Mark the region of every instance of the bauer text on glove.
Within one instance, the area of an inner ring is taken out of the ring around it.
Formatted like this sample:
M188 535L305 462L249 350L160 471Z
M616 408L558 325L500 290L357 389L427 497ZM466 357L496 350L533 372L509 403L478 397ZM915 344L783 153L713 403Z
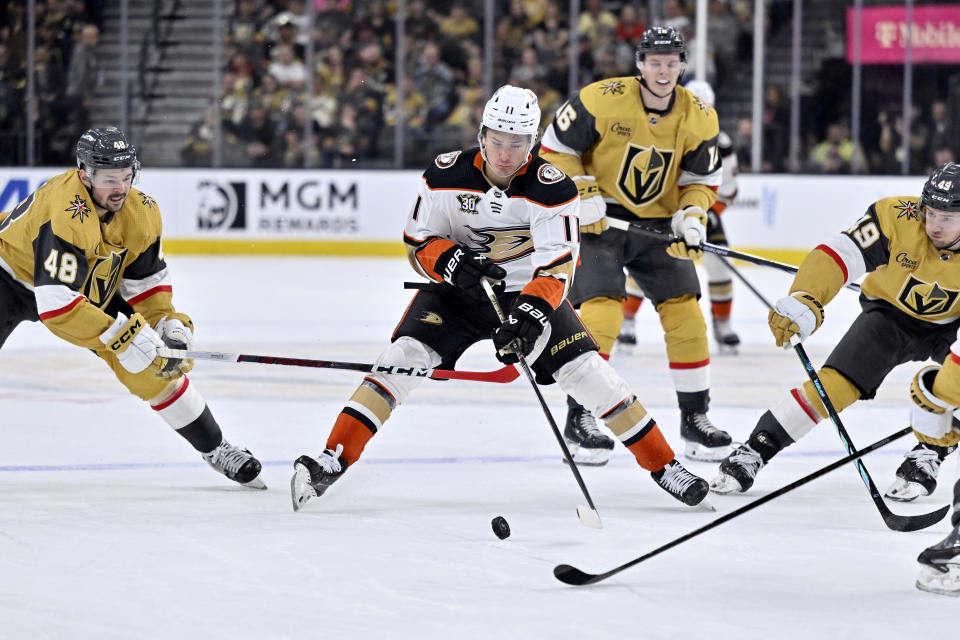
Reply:
M520 295L509 312L506 319L494 333L493 340L496 351L496 357L505 364L512 364L518 362L519 358L514 350L515 339L518 342L524 356L529 355L538 339L546 327L549 316L553 310L545 300L536 296L526 295Z
M484 299L486 295L480 284L483 278L496 281L503 280L508 275L502 267L491 261L489 257L469 249L461 245L457 244L444 251L439 257L437 263L437 270L442 276L444 281L463 290L474 297Z

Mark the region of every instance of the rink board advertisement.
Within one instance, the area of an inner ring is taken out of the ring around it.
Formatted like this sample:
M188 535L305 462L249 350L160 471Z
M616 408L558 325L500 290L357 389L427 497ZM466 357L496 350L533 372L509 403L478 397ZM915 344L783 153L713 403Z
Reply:
M402 255L402 230L415 200L420 177L420 171L355 171L146 169L136 187L156 198L163 214L165 246L168 252L223 253L300 253L374 255ZM732 247L767 252L808 250L835 232L850 226L878 198L897 195L918 197L925 178L890 176L877 177L760 175L740 175L738 199L722 216ZM0 211L8 211L60 169L0 169Z

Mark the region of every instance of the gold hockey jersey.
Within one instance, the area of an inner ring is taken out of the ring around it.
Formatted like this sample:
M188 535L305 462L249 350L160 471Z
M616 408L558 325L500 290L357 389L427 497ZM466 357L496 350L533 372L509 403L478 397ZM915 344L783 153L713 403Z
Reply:
M868 273L861 285L864 296L871 300L883 300L910 317L937 324L949 323L960 316L960 253L936 249L927 236L917 197L897 196L882 199L870 205L866 213L848 229L815 248L802 263L790 292L808 291L825 304L846 284Z
M601 195L609 202L620 204L640 218L669 218L680 208L695 205L706 211L717 199L716 191L722 180L720 155L718 147L718 119L714 109L682 87L677 87L667 109L663 113L648 110L641 99L640 78L627 76L603 80L586 86L558 108L553 121L545 130L541 144L540 155L575 179L579 176L594 176Z
M117 292L154 326L163 316L173 316L192 326L188 316L175 313L172 303L172 288L161 248L161 215L157 204L151 196L132 187L122 208L102 221L98 218L89 193L79 178L79 170L72 169L51 179L6 214L0 214L0 267L19 284L33 292L40 319L54 334L76 345L95 350L104 349L99 337L114 321L102 310Z

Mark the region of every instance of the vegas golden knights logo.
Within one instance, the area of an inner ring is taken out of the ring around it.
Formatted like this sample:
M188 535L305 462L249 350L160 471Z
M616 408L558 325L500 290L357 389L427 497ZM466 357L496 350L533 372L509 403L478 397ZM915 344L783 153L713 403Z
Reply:
M942 288L937 282L931 283L924 282L911 275L907 280L897 300L917 316L934 316L944 314L951 310L958 297L958 291Z
M84 286L83 294L98 308L104 308L114 294L119 284L124 260L128 250L124 249L120 252L111 252L109 257L98 256L91 269L90 274Z
M507 262L519 259L533 252L535 250L529 226L517 226L515 227L497 227L478 229L467 227L471 233L471 244L481 247L480 251L486 255L493 261L497 263Z
M631 203L636 206L646 204L655 200L662 194L670 165L674 152L670 150L662 150L655 147L645 147L629 143L625 151L617 183L620 193Z

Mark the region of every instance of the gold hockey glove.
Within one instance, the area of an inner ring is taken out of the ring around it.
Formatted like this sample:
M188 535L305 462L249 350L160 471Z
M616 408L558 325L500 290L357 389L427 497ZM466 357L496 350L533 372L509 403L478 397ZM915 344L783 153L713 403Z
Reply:
M793 335L798 334L802 342L821 326L824 318L824 309L821 303L812 295L806 292L796 292L792 295L779 299L768 315L768 323L776 341L777 346L781 347L787 344Z

